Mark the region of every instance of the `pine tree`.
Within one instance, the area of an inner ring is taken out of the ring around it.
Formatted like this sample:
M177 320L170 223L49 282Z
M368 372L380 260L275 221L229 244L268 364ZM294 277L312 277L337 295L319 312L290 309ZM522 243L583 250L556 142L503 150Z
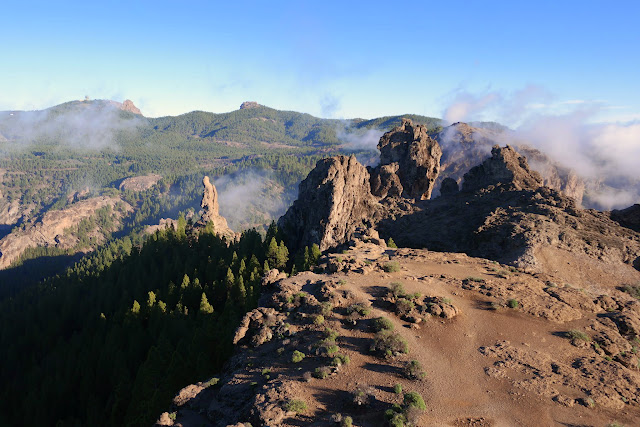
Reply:
M190 279L188 275L186 273L183 277L183 279L181 285L181 289L185 289L189 287L190 283Z
M205 293L203 292L201 297L200 306L200 312L203 313L209 314L213 313L214 309L208 301Z
M140 305L137 300L134 300L133 305L131 311L134 314L138 314L140 311Z
M287 247L285 246L283 241L281 241L279 246L278 246L276 258L276 265L278 269L282 270L285 268L288 261L289 252Z
M275 237L272 237L268 246L266 254L267 260L269 261L269 265L273 266L275 268L279 268L278 265L278 245L276 240Z
M149 307L153 307L156 301L156 296L154 292L153 291L149 291L148 294L147 306Z
M318 245L314 243L313 245L312 243L311 249L310 258L312 265L316 265L321 255L321 253L320 249Z

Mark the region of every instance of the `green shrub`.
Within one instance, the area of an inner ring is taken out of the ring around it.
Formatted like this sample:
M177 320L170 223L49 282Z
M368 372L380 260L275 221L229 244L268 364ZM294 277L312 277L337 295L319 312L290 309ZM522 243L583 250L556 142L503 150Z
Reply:
M581 331L574 329L566 332L566 336L571 339L573 339L585 341L589 342L592 339L587 334Z
M399 353L408 353L408 345L405 339L398 334L387 330L384 330L377 333L373 340L371 351L373 351L384 357L392 357Z
M325 347L328 355L332 355L338 351L339 349L339 347L337 345L333 344L334 345L329 345Z
M390 236L389 239L387 241L387 247L392 248L397 248L397 246L394 241Z
M415 360L411 360L403 369L403 373L407 378L417 380L422 379L427 375L423 370L422 366L419 361Z
M519 303L516 299L509 299L507 302L508 307L513 309L518 308L520 304Z
M173 421L175 421L177 417L177 413L176 412L173 412L169 413L169 418Z
M628 285L626 285L621 289L625 292L629 294L633 297L639 299L640 299L640 285L636 286Z
M325 320L324 316L321 314L319 314L314 317L313 324L318 326L324 324Z
M338 332L330 328L325 328L324 332L324 336L323 343L327 344L328 343L335 343L336 340L339 336Z
M294 363L298 363L302 361L306 356L305 354L297 350L295 350L292 355L291 361Z
M214 386L218 384L219 382L219 378L214 377L212 378L203 384L203 385L205 388Z
M422 397L419 393L415 392L409 392L404 395L404 406L407 410L411 408L415 408L421 410L426 410L426 405Z
M466 278L465 277L464 281L470 282L474 282L483 283L486 281L483 278L470 276Z
M400 316L403 316L409 314L415 307L414 303L411 301L404 298L400 298L396 301L395 305L395 309L396 313Z
M346 416L342 419L341 423L341 427L352 427L353 423L352 417L348 416Z
M402 394L402 388L401 384L396 384L394 387L394 393L397 394Z
M393 297L398 298L404 297L406 296L406 292L402 283L398 282L393 282L391 283L390 284L390 290L393 296Z
M285 409L288 411L299 413L305 412L307 408L307 404L304 401L295 399L290 399L285 405Z
M333 311L333 306L330 302L326 301L321 303L321 314L326 317L330 315Z
M398 262L392 261L394 262L388 262L383 265L383 269L384 271L389 273L394 272L396 272L400 270L400 266Z
M315 369L313 376L316 378L320 379L324 379L330 375L331 369L326 366L322 366L324 367L319 367Z
M361 303L355 303L357 304L353 304L347 308L347 314L357 313L359 315L364 317L365 316L369 315L371 311L370 307L368 307Z
M393 330L394 326L391 320L382 316L372 320L372 329L376 332L378 332L384 330Z

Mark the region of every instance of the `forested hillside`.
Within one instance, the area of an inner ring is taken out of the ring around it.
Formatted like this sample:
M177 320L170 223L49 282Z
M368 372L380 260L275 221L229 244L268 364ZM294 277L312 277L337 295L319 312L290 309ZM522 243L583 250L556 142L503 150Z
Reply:
M244 232L238 242L226 242L213 233L210 226L199 232L181 217L177 231L170 228L156 232L143 245L126 237L117 240L78 263L63 276L52 279L13 298L5 300L0 306L0 344L3 349L1 406L4 421L11 425L151 425L161 408L166 407L176 390L188 383L214 375L232 351L232 337L239 320L246 311L255 308L260 292L262 274L270 267L293 268L287 249L280 240L274 224L270 227L264 240L255 229ZM309 268L319 253L307 250L307 257L297 264L297 269Z
M259 105L222 114L197 111L174 117L148 118L117 108L112 101L70 101L43 111L0 113L0 239L12 231L30 230L46 212L68 208L79 201L99 196L118 197L133 208L112 229L101 227L74 227L67 231L72 237L63 242L52 241L29 248L17 256L9 269L0 271L1 294L12 288L23 286L57 272L85 253L112 239L143 231L146 225L155 224L162 218L177 218L179 212L199 211L202 175L210 175L221 191L221 211L235 231L255 227L263 230L283 213L296 197L298 184L321 158L341 153L354 153L366 163L376 158L375 145L380 134L399 123L400 116L368 120L357 119L348 121L317 118L307 114L277 110ZM128 186L125 178L159 176L149 187ZM441 120L409 114L415 120L437 130ZM83 220L85 225L100 223L99 211Z

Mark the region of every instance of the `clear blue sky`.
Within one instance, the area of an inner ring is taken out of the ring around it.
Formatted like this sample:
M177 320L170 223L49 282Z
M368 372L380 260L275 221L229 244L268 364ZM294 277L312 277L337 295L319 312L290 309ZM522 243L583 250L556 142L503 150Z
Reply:
M511 95L532 85L549 95L550 103L597 101L607 106L612 119L640 119L640 3L636 1L614 2L596 1L474 2L278 1L191 2L187 1L80 1L38 2L26 1L5 1L0 8L0 110L44 108L68 100L84 98L132 99L147 116L174 115L194 110L221 112L236 110L242 101L254 100L274 108L301 111L324 117L352 118L409 113L442 116L447 105L460 93Z

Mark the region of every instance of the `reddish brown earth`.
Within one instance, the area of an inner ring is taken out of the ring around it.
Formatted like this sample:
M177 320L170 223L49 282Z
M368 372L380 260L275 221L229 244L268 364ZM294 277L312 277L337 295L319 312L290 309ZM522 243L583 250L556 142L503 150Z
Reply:
M640 272L625 264L612 266L586 257L581 259L551 249L539 255L545 262L542 270L526 272L483 259L457 254L408 249L393 249L359 241L344 253L331 255L324 261L324 274L305 272L272 284L262 302L266 309L240 333L237 353L228 364L217 385L206 387L206 383L183 390L171 409L180 425L233 425L239 422L273 426L339 425L330 419L336 413L352 416L354 426L384 426L384 411L403 399L392 390L400 383L404 392L415 391L423 395L427 408L415 423L420 426L605 426L614 422L631 427L640 419L640 377L637 354L640 319L640 302L618 288L623 284L640 284ZM386 296L391 282L402 282L407 293L420 292L417 303L426 308L425 301L446 301L460 313L449 319L414 311L403 319L393 312L393 297ZM409 353L392 358L379 357L369 350L374 334L370 327L371 319L382 316L392 320L395 329L408 343ZM338 352L349 356L350 363L339 367L325 379L307 379L305 373L327 365L331 357L313 354L326 326L338 332ZM372 387L372 402L364 408L352 405L352 391L363 386ZM427 376L421 380L410 380L401 374L409 360L419 360ZM323 325L312 324L323 300L334 304ZM298 414L283 409L291 398L305 401L307 409ZM357 302L372 308L365 316L347 315L346 308ZM590 341L568 338L566 333L571 330L584 331ZM291 362L292 351L300 350L308 356L300 363ZM385 264L397 261L400 271L384 272ZM518 308L509 308L507 300L518 300ZM163 414L163 425L175 422ZM295 295L304 291L308 296Z

